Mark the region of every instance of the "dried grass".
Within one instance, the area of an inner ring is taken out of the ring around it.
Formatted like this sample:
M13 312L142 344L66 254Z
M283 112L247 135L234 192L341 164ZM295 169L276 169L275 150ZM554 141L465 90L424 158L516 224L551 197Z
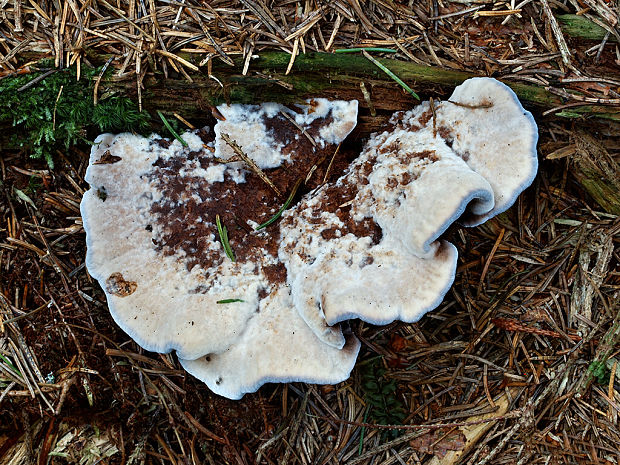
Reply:
M52 173L14 153L3 152L0 164L0 463L59 462L101 454L90 463L181 463L352 464L545 463L616 464L620 462L618 355L620 336L618 217L604 212L584 192L571 171L569 138L579 128L596 135L615 161L620 150L617 125L580 119L572 124L540 115L542 168L534 184L510 211L475 229L452 228L447 234L461 252L457 280L442 305L418 323L372 327L360 323L355 330L365 345L352 379L332 388L299 384L268 386L236 403L217 398L183 372L173 356L145 353L112 324L101 291L86 272L79 203L86 186L83 178L88 158L77 147L60 155L59 167ZM495 2L490 0L409 2L338 0L332 2L243 0L239 1L69 0L44 1L0 0L0 77L28 70L28 58L48 55L60 67L108 56L117 80L133 79L140 95L145 76L156 70L190 80L197 66L183 57L195 55L211 71L211 61L242 57L246 73L254 56L267 49L286 50L294 63L296 53L356 47L390 47L399 59L545 86L569 99L566 106L547 112L550 116L571 106L578 90L583 102L618 104L618 10L602 0ZM396 439L366 419L367 406L362 378L367 365L378 364L397 385L395 394L408 416ZM555 19L558 11L583 15L604 28L606 37L598 43L570 38ZM88 455L78 447L89 443Z

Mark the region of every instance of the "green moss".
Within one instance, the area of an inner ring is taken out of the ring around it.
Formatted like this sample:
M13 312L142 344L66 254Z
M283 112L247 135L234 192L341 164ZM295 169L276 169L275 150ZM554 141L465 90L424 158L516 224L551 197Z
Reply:
M609 385L610 371L603 362L596 361L592 361L590 365L588 366L588 370L591 374L593 378L596 378L597 382L602 385Z
M150 116L145 112L139 112L137 106L128 98L115 95L100 99L98 105L93 104L94 77L98 76L99 70L85 67L81 71L81 80L77 80L76 67L69 69L57 70L31 85L27 85L44 74L43 70L23 76L13 76L0 80L0 126L12 125L15 129L15 145L22 147L34 158L45 158L49 166L53 168L53 156L56 151L81 142L88 143L89 132L149 131L150 125Z
M386 425L400 425L406 419L406 413L404 405L398 396L398 388L395 380L387 378L387 370L383 367L381 356L362 363L362 384L363 396L368 406L368 414L370 419L377 424ZM394 438L399 435L400 430L393 429L385 433Z
M607 33L605 29L581 15L567 14L559 15L557 17L564 32L569 36L587 39L595 41L603 40ZM611 35L607 38L612 42L617 40Z

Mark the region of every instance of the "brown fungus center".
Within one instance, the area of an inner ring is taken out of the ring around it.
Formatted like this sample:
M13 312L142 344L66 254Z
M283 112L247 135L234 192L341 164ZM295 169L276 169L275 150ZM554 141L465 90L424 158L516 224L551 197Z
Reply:
M262 171L283 195L278 196L263 179L246 165L241 165L245 176L244 182L238 182L228 171L224 171L223 180L214 181L196 175L186 168L191 165L206 170L228 163L215 157L212 151L206 149L168 158L157 158L148 176L154 188L161 193L161 198L153 203L150 211L157 224L144 225L153 235L152 239L155 249L166 256L175 256L190 272L196 265L208 271L229 259L222 248L219 253L213 253L211 237L219 238L215 218L219 215L222 226L226 227L228 241L236 262L242 264L250 262L258 265L271 284L286 282L286 267L279 261L265 262L266 255L277 258L280 241L279 220L259 231L254 228L273 217L282 206L298 180L304 180L290 204L289 209L305 194L319 187L325 181L333 181L339 178L359 151L354 141L339 148L336 144L320 144L320 129L332 123L334 118L329 112L325 118L317 118L303 129L281 113L263 120L267 131L288 157L280 166ZM353 186L337 186L332 184L327 188L329 195L323 207L326 211L336 212L346 225L343 234L350 232L358 236L372 236L375 243L381 239L381 229L369 218L357 223L349 217L350 206L339 207L354 195ZM206 133L198 133L205 145L212 141L212 137Z

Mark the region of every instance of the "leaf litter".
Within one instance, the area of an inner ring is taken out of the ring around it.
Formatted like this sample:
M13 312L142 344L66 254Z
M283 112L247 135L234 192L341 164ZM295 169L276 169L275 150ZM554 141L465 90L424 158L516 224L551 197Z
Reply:
M215 397L181 370L173 356L145 353L116 328L108 315L102 293L85 271L79 201L86 186L83 180L87 147L76 145L58 151L54 171L14 150L0 149L0 454L0 464L18 460L74 457L83 462L134 463L345 463L535 463L552 457L560 463L619 463L617 347L620 340L619 220L587 194L587 179L572 160L580 129L594 135L617 165L620 148L618 125L610 121L559 118L577 104L619 105L617 11L598 0L583 5L571 0L561 9L546 0L517 6L507 2L481 1L472 8L459 1L412 3L337 1L319 7L313 2L224 1L215 3L183 2L92 1L81 6L72 1L43 3L16 0L6 4L0 26L0 79L29 73L31 57L51 55L54 68L87 63L105 55L118 80L133 80L139 100L148 74L155 72L191 80L193 54L210 69L212 61L242 58L246 74L255 56L274 47L290 52L293 65L298 53L374 48L377 59L384 55L415 63L496 76L512 83L532 83L561 95L566 103L540 116L541 174L512 209L477 229L451 228L447 234L459 249L460 260L455 284L439 309L416 324L396 323L384 328L357 323L354 330L363 342L362 360L373 360L405 416L387 437L369 413L362 365L347 382L334 386L284 385L266 387L236 403ZM581 38L572 20L598 25L604 32L591 39ZM487 426L463 441L478 421ZM416 92L435 92L407 81ZM465 459L450 454L463 446ZM92 444L85 453L78 444ZM28 190L32 178L39 184Z

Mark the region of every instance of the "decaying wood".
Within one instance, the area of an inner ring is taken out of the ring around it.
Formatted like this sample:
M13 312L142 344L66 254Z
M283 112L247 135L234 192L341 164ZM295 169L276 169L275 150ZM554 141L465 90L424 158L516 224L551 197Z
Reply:
M601 296L600 287L607 273L614 251L613 239L620 231L620 223L609 231L595 231L590 234L588 239L581 248L579 255L579 266L578 277L575 281L571 303L571 317L580 319L577 324L584 334L592 326L593 303L595 296ZM594 372L597 366L603 367L620 341L620 314L619 295L617 291L614 299L609 302L603 299L599 303L604 309L603 313L609 318L613 318L613 323L611 327L599 342L595 357L588 368L583 373L576 389L576 395L580 397L590 385L594 377ZM590 263L593 255L595 259L594 265L590 269Z
M574 154L571 158L571 171L579 182L605 211L620 216L620 167L602 144L593 137L583 131L577 131L573 134L575 150Z
M566 14L556 16L558 19L564 32L571 37L580 38L591 40L603 40L609 31L598 24L586 18L582 15ZM617 33L608 39L614 42L618 42Z
M184 78L163 80L160 76L147 75L143 81L146 91L142 97L144 108L150 111L156 108L167 108L182 112L185 118L199 116L206 106L222 103L252 103L268 101L291 103L318 96L342 99L357 99L363 107L369 106L359 85L363 82L369 91L372 103L376 109L392 111L408 109L418 102L372 63L361 55L319 53L301 54L297 56L290 73L285 74L290 62L290 54L282 52L269 51L260 53L250 64L247 75L242 75L243 61L237 57L234 68L223 64L214 64L211 73L215 80L203 71L188 74L191 78L191 82ZM422 98L448 96L452 89L476 74L384 58L378 60L416 91ZM569 103L578 105L571 108L571 115L597 116L620 121L620 110L617 105L587 104L555 93L548 87L505 81L529 109L540 112L551 110ZM129 95L134 95L134 82L109 80L104 83L112 91L119 91ZM180 54L185 59L199 61L190 54ZM283 84L290 86L284 92Z
M578 260L579 266L574 285L571 302L571 307L569 323L575 323L583 335L588 329L588 322L592 322L592 305L595 293L597 292L607 271L613 252L613 246L612 237L597 230L581 247ZM594 254L596 261L592 268L590 268L591 259Z
M146 73L141 81L144 88L138 96L134 80L118 80L113 74L97 80L100 94L122 94L141 101L143 110L153 114L158 110L175 112L197 124L205 122L213 105L224 103L253 103L271 101L287 104L298 103L317 96L335 99L358 100L363 109L384 110L375 116L363 115L354 134L365 136L385 126L390 112L411 109L419 102L405 91L393 80L363 56L344 54L310 53L297 56L290 73L286 74L290 61L289 53L269 51L260 53L250 64L247 75L242 74L245 62L237 57L234 68L222 63L213 65L209 75L203 67L196 72L188 71L186 77L166 78L160 74ZM564 91L560 84L556 87L520 83L504 80L512 88L526 107L537 115L543 114L586 118L597 117L620 121L620 105L606 105L604 99L597 103L588 103L579 99L577 94ZM454 87L475 74L397 60L383 58L378 60L417 92L423 98L447 98ZM9 131L1 131L0 142L6 147L12 147ZM597 172L584 165L584 180ZM199 63L192 54L179 54L180 58ZM605 198L609 189L603 188L598 198ZM566 105L570 105L570 113L560 112ZM98 60L107 63L109 59L103 55Z

